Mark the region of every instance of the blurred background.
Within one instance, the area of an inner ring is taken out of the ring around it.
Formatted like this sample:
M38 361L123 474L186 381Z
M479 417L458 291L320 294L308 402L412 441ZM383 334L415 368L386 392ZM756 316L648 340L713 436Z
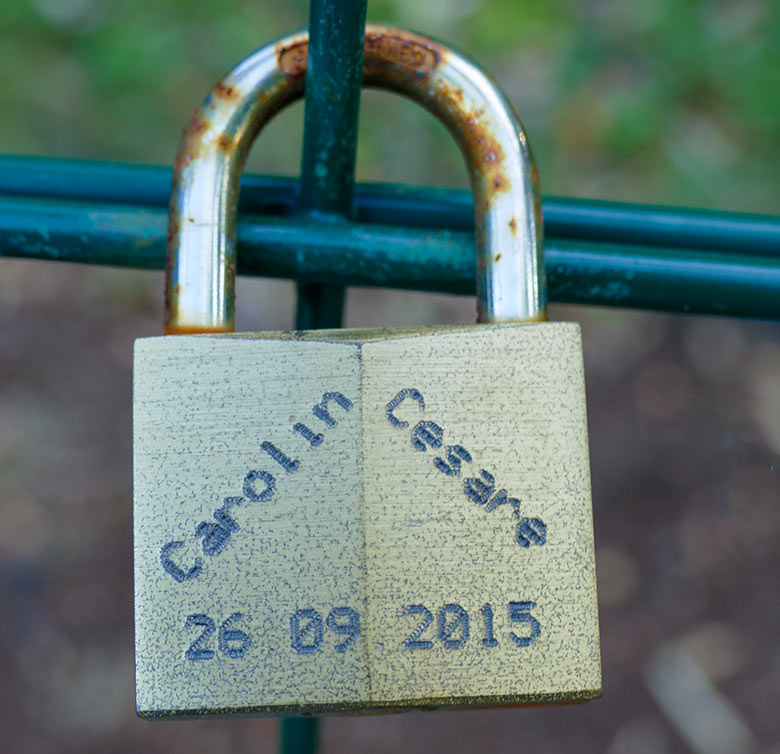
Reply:
M553 305L550 317L582 322L588 391L604 680L604 698L579 706L325 719L321 729L322 752L596 752L644 754L780 752L780 329L774 323ZM135 718L133 693L130 394L133 339L162 333L163 274L2 259L0 271L0 749L9 752L275 752L278 722L264 719L151 723ZM770 213L780 213L780 4L771 0L521 0L371 0L367 18L408 26L451 43L477 59L503 86L524 121L537 158L544 194ZM307 23L308 3L186 0L5 0L0 7L0 152L170 164L189 115L219 76L252 50ZM363 95L357 179L467 188L463 161L443 128L421 109L392 95L370 91ZM352 289L347 296L347 326L472 321L475 303L468 298ZM238 329L290 328L293 322L294 286L292 282L241 279L238 286ZM272 121L249 158L251 172L299 174L303 108L299 102Z

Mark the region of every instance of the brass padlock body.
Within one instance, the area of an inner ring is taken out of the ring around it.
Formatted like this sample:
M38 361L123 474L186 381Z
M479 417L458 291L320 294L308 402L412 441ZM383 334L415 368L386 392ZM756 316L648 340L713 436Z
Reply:
M151 716L238 712L268 713L373 710L588 699L600 694L600 669L585 406L579 328L576 324L556 323L404 331L276 333L144 339L136 342L134 395L137 689L139 713Z
M252 712L274 714L385 710L589 699L601 693L582 355L577 324L498 324L473 327L187 336L232 330L237 182L251 140L272 114L302 93L306 59L306 35L295 35L252 55L217 85L190 122L177 159L171 204L166 296L166 332L179 335L137 341L134 371L136 681L138 714L150 717ZM478 321L544 320L545 306L540 200L535 170L522 126L504 96L473 63L424 36L371 25L366 30L364 83L394 89L424 104L445 122L465 154L476 201Z

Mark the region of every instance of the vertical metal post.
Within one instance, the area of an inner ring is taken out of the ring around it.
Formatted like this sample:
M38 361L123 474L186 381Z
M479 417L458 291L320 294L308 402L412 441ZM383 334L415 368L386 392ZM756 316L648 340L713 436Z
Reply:
M314 717L298 717L282 719L280 741L280 754L314 754L318 747L318 718Z
M309 41L304 124L304 134L299 211L309 213L338 222L351 217L357 143L357 127L362 79L363 45L366 10L366 0L310 0ZM297 329L310 329L341 326L345 291L341 286L304 283L298 285Z
M310 0L309 45L305 101L304 134L299 211L318 215L336 221L351 218L357 144L357 130L362 74L366 0ZM344 287L303 282L298 284L297 329L340 327L343 318ZM286 718L281 722L280 754L313 754L317 751L318 718Z

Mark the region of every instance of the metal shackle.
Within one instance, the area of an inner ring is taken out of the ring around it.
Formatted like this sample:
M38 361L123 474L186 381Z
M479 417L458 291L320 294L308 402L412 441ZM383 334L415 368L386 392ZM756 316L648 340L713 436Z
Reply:
M542 238L542 222L538 175L522 124L509 101L490 78L469 59L427 37L398 28L368 24L365 31L363 85L395 91L421 104L446 125L459 145L467 163L474 198L477 254L477 307L479 323L546 319L546 292ZM166 275L166 334L234 331L237 202L241 175L252 140L275 113L303 95L308 53L308 34L302 31L260 49L241 62L217 84L194 114L185 132L175 163L170 209Z

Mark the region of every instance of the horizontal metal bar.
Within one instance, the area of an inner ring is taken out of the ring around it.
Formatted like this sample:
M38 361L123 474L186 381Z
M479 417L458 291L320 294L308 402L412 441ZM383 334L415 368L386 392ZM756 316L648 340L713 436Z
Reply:
M559 302L780 319L780 256L603 244L552 239L546 246L546 265L551 299ZM475 294L474 238L466 231L424 230L367 224L325 223L305 218L241 216L238 227L239 273L348 285L375 286L466 294ZM158 269L164 266L168 213L162 208L0 197L0 256L17 257Z
M546 240L562 239L753 253L780 254L780 217L661 207L578 199L545 198L543 205ZM164 207L168 206L172 172L165 167L20 156L0 156L0 194L43 197ZM474 226L472 201L469 192L463 191L381 184L363 184L356 187L354 199L356 218L359 222L471 231ZM295 211L299 184L297 179L244 175L239 208L241 212L285 216Z

